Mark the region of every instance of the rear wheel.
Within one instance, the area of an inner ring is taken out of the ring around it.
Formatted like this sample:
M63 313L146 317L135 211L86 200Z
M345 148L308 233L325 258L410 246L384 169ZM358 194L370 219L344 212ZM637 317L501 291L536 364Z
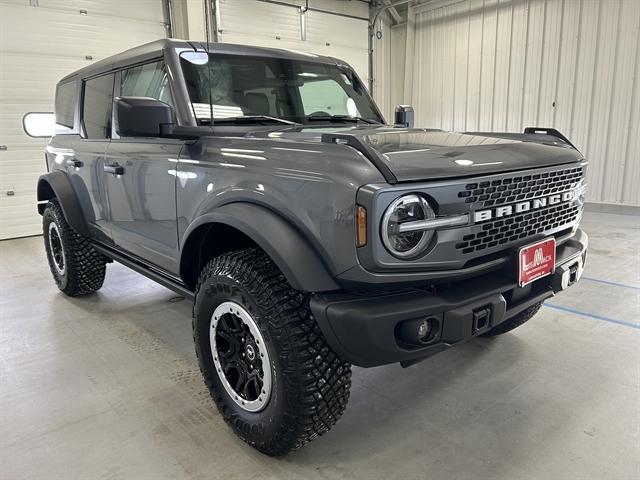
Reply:
M329 430L341 416L348 402L351 374L350 365L339 358L327 344L308 307L308 295L291 288L279 270L262 251L250 249L222 255L211 261L202 271L196 291L193 322L195 347L203 377L212 397L225 420L239 437L263 453L274 456L288 453Z
M89 240L76 232L67 223L59 203L54 199L47 204L43 213L43 230L45 247L51 272L59 289L69 296L77 296L92 293L101 288L105 276L107 259L93 248Z
M540 309L543 303L543 301L532 305L518 314L499 324L481 336L497 336L508 332L524 324L536 314Z

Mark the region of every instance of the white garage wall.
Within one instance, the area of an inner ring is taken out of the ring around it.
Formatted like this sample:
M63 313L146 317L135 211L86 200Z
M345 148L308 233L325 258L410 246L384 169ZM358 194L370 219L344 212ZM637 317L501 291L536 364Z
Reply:
M569 137L590 161L588 201L640 206L640 38L640 0L463 0L456 2L436 2L410 9L416 14L408 28L406 76L403 98L415 106L417 125L461 131L520 131L527 126L555 127Z
M366 21L312 10L307 12L307 29L306 40L301 40L300 16L297 8L285 5L249 0L220 0L220 28L219 41L224 42L298 50L310 53L333 56L349 63L357 72L364 82L367 82L368 74L368 34ZM321 2L311 2L311 6L321 6ZM366 7L364 12L368 14Z
M6 150L0 150L0 239L10 238L41 233L41 219L36 210L36 185L38 177L46 171L43 151L46 141L41 139L33 139L23 134L21 121L24 114L30 111L53 111L54 88L58 80L69 73L88 64L137 45L165 37L161 0L65 0L0 0L0 145L6 145ZM87 15L80 15L80 9L86 10ZM15 192L11 197L6 194L10 191Z
M223 42L287 49L336 57L351 64L366 84L368 76L368 32L367 28L368 4L360 0L312 0L308 3L311 8L307 13L307 29L306 40L301 39L299 7L305 4L303 0L281 0L277 3L254 0L218 0L219 10L219 24L218 41ZM204 40L205 32L203 24L203 5L201 0L172 0L176 33L198 41Z

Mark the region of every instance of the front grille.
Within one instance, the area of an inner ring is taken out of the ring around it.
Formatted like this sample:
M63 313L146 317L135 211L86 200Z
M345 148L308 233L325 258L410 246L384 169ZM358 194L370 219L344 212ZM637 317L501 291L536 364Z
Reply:
M494 209L504 205L516 204L567 192L582 186L586 171L586 165L550 168L535 172L507 175L497 178L483 178L467 181L462 192L460 184L457 196L460 202L464 201L472 212L488 208ZM508 248L524 239L538 235L556 232L574 224L580 217L582 208L580 200L570 201L533 210L529 210L475 223L455 245L456 250L464 254L470 254L486 250L486 254L502 248Z
M462 241L454 246L466 254L498 246L512 243L520 239L553 230L573 222L579 217L581 208L575 204L567 203L529 213L525 213L506 218L486 222L481 225L481 230L475 233L464 236Z
M574 167L561 170L526 175L494 180L466 184L464 190L458 193L458 198L464 198L465 203L483 202L477 206L488 207L530 199L565 191L577 184L584 176L584 167Z

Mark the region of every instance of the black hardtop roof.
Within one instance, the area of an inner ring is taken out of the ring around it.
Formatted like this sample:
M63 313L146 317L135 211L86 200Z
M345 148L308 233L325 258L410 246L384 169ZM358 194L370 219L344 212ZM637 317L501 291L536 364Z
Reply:
M291 50L224 43L214 43L198 42L176 39L161 39L135 47L93 63L66 76L59 81L61 83L74 77L86 78L122 68L128 65L141 62L162 56L164 50L173 49L184 49L196 51L209 51L213 53L273 57L312 62L325 63L344 63L334 58Z

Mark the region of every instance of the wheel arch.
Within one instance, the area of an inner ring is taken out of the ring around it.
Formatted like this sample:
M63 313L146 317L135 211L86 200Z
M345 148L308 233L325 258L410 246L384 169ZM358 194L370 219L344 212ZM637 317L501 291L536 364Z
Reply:
M61 206L63 213L68 224L78 233L85 236L89 236L89 230L79 202L70 180L66 173L59 171L54 171L40 176L37 187L38 212L42 215L46 206L46 202L55 198Z
M189 226L184 236L184 240L180 255L180 275L184 283L190 288L194 288L201 268L212 258L226 252L245 248L258 247L266 253L280 270L294 289L311 292L338 290L339 286L335 281L317 253L298 230L283 218L267 208L254 204L238 202L224 205L211 212L201 216Z

